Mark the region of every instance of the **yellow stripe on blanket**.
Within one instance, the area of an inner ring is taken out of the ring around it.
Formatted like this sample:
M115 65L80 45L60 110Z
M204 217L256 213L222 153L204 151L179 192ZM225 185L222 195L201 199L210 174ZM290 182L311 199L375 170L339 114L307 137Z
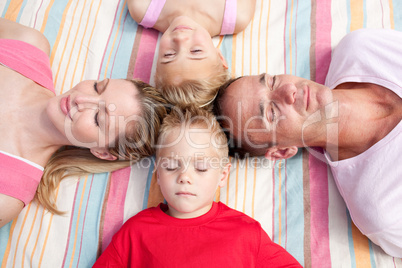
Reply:
M106 78L109 65L114 49L116 41L120 31L121 27L121 23L124 10L125 9L122 9L119 16L119 21L117 29L115 33L115 35L112 44L112 49L110 51L107 61L106 67L104 73L104 78ZM123 5L125 6L126 4L126 0L125 0Z
M23 3L23 1L17 0L12 0L9 4L7 11L4 17L7 19L14 21L16 21L22 5Z
M47 23L49 15L49 13L53 5L55 0L51 0L46 9L42 24L42 26L40 30L43 34L44 33Z
M356 264L356 268L364 268L371 267L370 253L369 246L369 242L368 238L361 233L357 228L353 222L351 222L352 230L353 243L354 247Z
M157 178L156 171L155 171L152 176L149 192L147 207L154 207L156 206L160 203L164 201L164 198L160 190L160 188L157 182Z
M364 20L364 13L363 9L364 5L363 0L353 0L355 1L350 1L351 19L350 27L350 31L353 31L358 29L363 28Z

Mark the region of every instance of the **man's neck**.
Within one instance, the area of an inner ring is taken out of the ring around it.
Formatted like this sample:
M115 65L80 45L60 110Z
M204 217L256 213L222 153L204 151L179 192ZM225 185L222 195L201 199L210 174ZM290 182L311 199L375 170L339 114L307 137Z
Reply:
M402 115L401 105L402 101L396 94L389 90L380 86L372 84L354 83L348 83L340 86L333 90L333 94L338 106L338 116L335 124L327 132L327 145L324 147L334 160L341 160L355 156L365 151L377 142L382 139L400 122Z

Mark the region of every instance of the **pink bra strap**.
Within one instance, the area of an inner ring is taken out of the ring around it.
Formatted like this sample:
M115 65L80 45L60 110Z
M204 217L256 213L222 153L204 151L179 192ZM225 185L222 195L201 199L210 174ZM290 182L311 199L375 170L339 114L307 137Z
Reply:
M237 0L226 0L225 5L225 9L224 14L221 31L220 35L233 34L235 29L237 13Z
M150 28L154 26L166 2L166 0L151 0L151 2L148 8L144 17L140 23L143 27Z

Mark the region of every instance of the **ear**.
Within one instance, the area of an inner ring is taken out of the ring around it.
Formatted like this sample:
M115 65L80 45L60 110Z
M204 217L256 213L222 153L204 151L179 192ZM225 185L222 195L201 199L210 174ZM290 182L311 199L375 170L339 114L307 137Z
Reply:
M223 56L223 55L220 50L219 48L216 48L218 52L218 54L222 62L225 69L228 69L228 65L227 62Z
M287 159L292 157L297 153L298 149L296 146L286 147L279 147L276 146L268 148L265 154L265 158L275 161L276 160L283 159Z
M90 150L93 155L100 159L105 160L113 161L117 159L117 157L111 154L107 149L103 148L91 148Z
M220 180L218 185L219 187L223 187L225 186L230 173L230 171L231 163L227 163L223 168Z

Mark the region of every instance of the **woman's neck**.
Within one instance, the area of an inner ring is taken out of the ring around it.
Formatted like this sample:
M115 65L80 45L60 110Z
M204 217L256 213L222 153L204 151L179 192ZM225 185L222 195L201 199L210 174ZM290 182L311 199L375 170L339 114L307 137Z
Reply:
M30 102L30 105L26 104L23 115L25 118L21 130L23 134L23 144L29 144L32 146L27 146L23 148L24 157L41 165L45 165L52 154L62 146L68 144L65 138L54 126L47 114L46 110L47 104L50 98L46 91L46 94L36 96L34 105L31 98L26 100Z

